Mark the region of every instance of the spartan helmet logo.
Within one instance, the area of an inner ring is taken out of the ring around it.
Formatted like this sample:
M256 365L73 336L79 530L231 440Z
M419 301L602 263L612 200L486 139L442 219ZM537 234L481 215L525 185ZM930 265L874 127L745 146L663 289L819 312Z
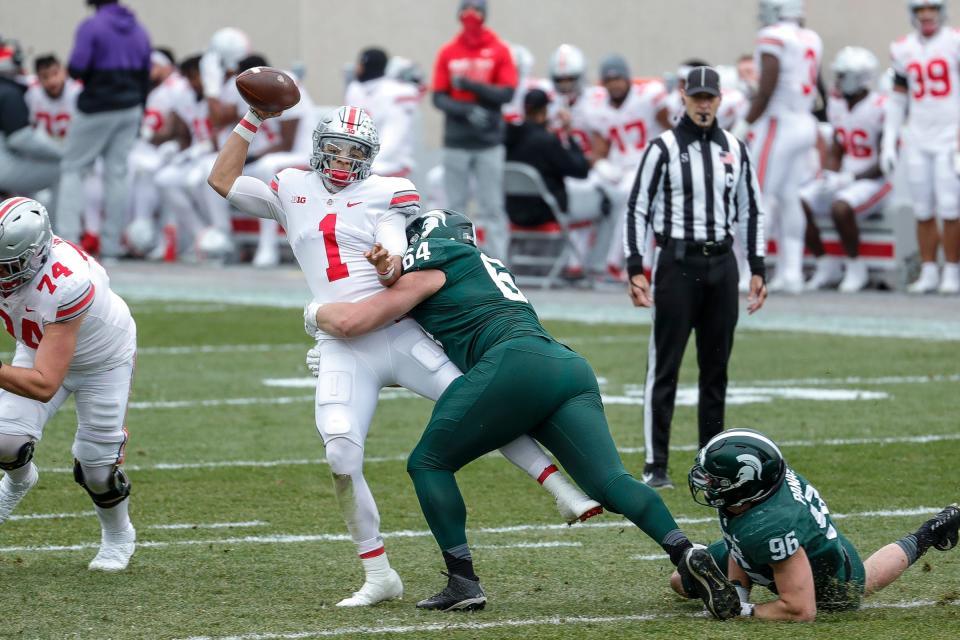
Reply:
M761 461L755 456L751 454L743 454L736 457L737 461L742 463L743 465L738 472L737 481L738 484L749 481L761 479L762 467Z
M432 212L426 215L423 223L422 238L428 237L432 231L441 225L441 223L445 224L446 220L445 214L438 212Z

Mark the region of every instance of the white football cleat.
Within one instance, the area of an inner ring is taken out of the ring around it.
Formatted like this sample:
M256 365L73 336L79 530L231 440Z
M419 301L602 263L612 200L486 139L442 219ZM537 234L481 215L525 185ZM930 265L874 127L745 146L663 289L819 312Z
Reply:
M939 284L939 273L936 268L930 269L922 268L920 277L914 282L907 287L907 292L913 294L925 294L937 291Z
M937 292L942 295L955 295L960 293L960 274L956 268L950 268L947 265L943 270L941 281Z
M11 481L9 475L4 475L0 482L0 524L8 519L15 508L27 493L36 483L38 479L38 473L35 465L31 461L30 466L30 472L28 478L23 483L15 483Z
M869 281L867 265L862 260L849 260L846 266L846 270L843 279L840 283L839 287L839 291L845 293L852 293L857 292L865 288Z
M127 566L135 550L136 531L132 525L125 531L117 534L102 533L102 539L100 548L94 559L88 565L88 570L111 572L123 571Z
M278 266L280 262L280 256L279 251L276 245L266 244L258 247L252 261L252 266L259 268L268 268Z
M397 572L391 568L385 578L380 579L368 576L363 586L350 597L340 601L336 606L341 607L354 607L371 606L389 600L402 598L403 592L403 584Z
M840 282L843 275L840 261L832 256L823 256L817 259L815 271L811 277L805 284L806 290L813 291L835 286Z
M591 518L603 514L603 507L597 502L582 494L578 495L564 496L556 498L557 507L566 523L572 525L578 522L583 522Z

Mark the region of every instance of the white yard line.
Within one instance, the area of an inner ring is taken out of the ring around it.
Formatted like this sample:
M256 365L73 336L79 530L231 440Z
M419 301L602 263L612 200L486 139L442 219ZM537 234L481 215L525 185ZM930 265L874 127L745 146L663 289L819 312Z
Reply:
M7 518L8 521L37 520L78 518L87 517L96 515L96 511L85 511L81 512L57 513L50 513L46 514L42 513L34 514L12 515Z
M128 471L160 471L194 469L237 468L269 468L283 466L307 466L328 464L324 458L302 458L296 459L257 460L235 460L161 463L147 464L127 464L123 467ZM782 448L804 448L828 446L858 446L876 444L926 444L960 440L959 434L925 434L912 436L871 437L840 439L805 440L785 440L778 443ZM406 454L387 456L371 456L364 459L365 464L400 462L407 460ZM681 452L698 451L698 446L692 445L671 445L670 450ZM643 447L617 447L621 454L639 454L645 451ZM40 468L43 473L73 473L72 467L58 468ZM497 453L487 454L497 456Z
M137 541L138 548L162 548L178 546L258 544L293 544L323 542L346 542L352 540L348 534L274 534L259 536L246 536L216 539L194 539L163 541ZM567 531L570 527L564 524L522 524L508 526L473 529L468 532L472 535L494 535L530 532ZM939 509L929 506L909 509L861 512L848 514L830 514L835 518L876 518L913 516L933 514ZM0 553L18 553L31 552L42 553L74 551L99 547L99 543L92 542L70 545L14 546L0 547ZM633 527L624 518L606 521L577 524L576 529L603 529ZM430 530L400 530L381 533L386 539L424 538L431 535ZM716 520L715 516L691 518L682 516L675 519L678 524L707 524Z
M138 356L149 355L173 355L196 354L227 353L240 353L302 350L305 355L311 344L306 341L302 343L265 344L238 344L216 345L189 345L158 347L142 347L137 350Z
M269 522L255 520L253 521L212 523L185 523L163 524L149 525L144 528L158 530L182 530L205 529L245 528L268 526Z
M556 541L552 542L516 543L515 544L495 545L471 545L471 549L505 550L506 549L521 549L542 548L581 547L584 545L580 542L563 542Z
M706 612L697 614L675 613L599 616L566 616L560 615L534 618L494 620L487 622L468 621L427 623L389 626L361 626L278 633L274 632L245 633L227 636L194 636L181 640L300 640L327 637L421 633L433 632L480 631L496 629L546 626L559 627L600 624L615 624L658 621L677 619L697 619L706 617ZM868 603L862 607L875 610L892 609L911 609L940 606L946 603L930 600L912 600L888 603ZM960 601L954 600L945 604L956 606ZM708 629L703 630L709 635Z

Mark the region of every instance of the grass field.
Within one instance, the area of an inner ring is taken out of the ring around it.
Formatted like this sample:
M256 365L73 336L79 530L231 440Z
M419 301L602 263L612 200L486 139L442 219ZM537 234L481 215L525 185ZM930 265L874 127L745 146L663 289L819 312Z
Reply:
M49 425L37 454L42 479L16 511L18 517L0 526L0 638L360 638L700 638L960 638L960 552L932 552L861 612L822 616L814 625L780 625L741 621L721 623L701 617L699 604L680 600L666 587L670 567L656 544L611 514L567 529L546 494L501 457L489 456L467 467L459 477L467 501L474 556L490 600L485 612L456 616L415 611L413 603L443 586L442 564L419 509L403 463L431 412L431 403L390 390L381 401L367 445L367 476L379 503L391 561L405 580L406 598L366 610L339 610L332 605L362 584L362 574L338 512L313 419L311 388L266 386L263 380L304 378L303 354L308 346L297 311L217 305L134 304L141 348L129 425L128 471L134 485L131 509L140 544L128 571L114 576L86 571L100 537L89 499L69 474L74 421L71 403ZM730 424L760 428L782 442L789 462L816 485L862 556L914 529L935 510L960 498L957 343L745 331L738 334L731 370ZM549 323L552 332L586 355L603 381L611 427L628 469L639 475L643 465L641 411L637 394L644 377L647 328ZM684 486L695 443L695 409L683 389L675 419L670 473L679 487L662 495L692 538L707 542L719 536L714 511L694 504ZM695 362L689 353L682 380L685 387L695 384Z

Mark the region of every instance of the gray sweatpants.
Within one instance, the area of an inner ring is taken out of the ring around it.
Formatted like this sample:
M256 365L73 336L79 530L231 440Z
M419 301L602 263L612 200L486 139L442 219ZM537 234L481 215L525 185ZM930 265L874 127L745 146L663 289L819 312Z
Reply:
M503 168L505 160L505 148L501 145L485 149L475 150L443 148L444 187L449 208L466 214L470 190L470 176L473 175L476 188L477 209L472 216L473 221L482 232L484 240L481 244L483 251L490 256L506 261L508 257L508 233L503 184Z
M66 148L61 164L61 174L54 232L65 239L76 242L80 239L84 206L83 178L98 157L103 157L104 200L105 216L101 231L101 256L106 257L118 257L122 252L120 241L125 213L129 201L126 176L129 156L139 131L142 107L136 106L127 109L88 114L78 111L71 123L66 140Z

